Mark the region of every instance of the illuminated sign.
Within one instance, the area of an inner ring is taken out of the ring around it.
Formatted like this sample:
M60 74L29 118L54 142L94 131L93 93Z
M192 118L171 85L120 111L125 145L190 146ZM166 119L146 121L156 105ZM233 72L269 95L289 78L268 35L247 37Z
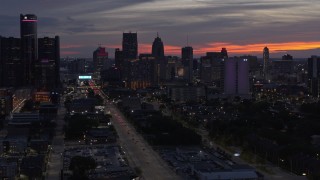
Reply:
M82 80L91 80L93 78L90 76L79 76L79 79Z
M26 19L22 20L22 22L37 22L37 20L33 20Z

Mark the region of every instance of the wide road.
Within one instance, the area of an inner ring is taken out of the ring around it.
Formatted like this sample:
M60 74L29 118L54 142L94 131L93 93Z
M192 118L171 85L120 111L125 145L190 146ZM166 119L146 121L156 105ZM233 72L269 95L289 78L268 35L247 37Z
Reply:
M131 167L139 167L142 171L142 178L148 180L171 180L182 179L171 169L170 169L166 162L165 163L158 154L158 153L153 150L143 138L143 137L136 132L134 127L130 123L126 121L125 117L122 114L113 104L107 103L105 109L110 112L113 117L111 122L112 122L119 136L120 144L124 150L128 158Z
M59 180L60 178L60 174L61 170L63 167L62 154L64 151L64 133L63 129L64 125L64 117L66 113L66 110L64 106L64 102L62 101L61 100L60 106L58 110L58 114L56 119L56 123L55 134L53 138L52 145L52 150L49 158L47 179L50 180Z

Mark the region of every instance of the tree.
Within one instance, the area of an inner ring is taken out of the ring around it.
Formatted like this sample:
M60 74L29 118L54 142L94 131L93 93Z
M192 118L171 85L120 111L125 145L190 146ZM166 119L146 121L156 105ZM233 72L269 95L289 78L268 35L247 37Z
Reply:
M72 175L71 179L79 180L77 179L88 179L87 175L87 171L93 169L95 169L97 165L94 159L91 157L74 156L71 160L69 168L69 170L73 171L73 177Z
M93 89L89 88L88 88L87 92L88 90L87 96L90 98L94 98L94 96L95 94Z
M66 117L67 123L68 121L68 126L66 130L66 138L69 139L76 139L81 138L86 131L93 127L97 127L99 125L99 121L95 119L88 119L86 115L79 114L75 114L68 117Z
M35 105L33 101L31 99L27 99L29 100L26 100L24 106L22 107L22 111L33 111L34 109L34 105Z

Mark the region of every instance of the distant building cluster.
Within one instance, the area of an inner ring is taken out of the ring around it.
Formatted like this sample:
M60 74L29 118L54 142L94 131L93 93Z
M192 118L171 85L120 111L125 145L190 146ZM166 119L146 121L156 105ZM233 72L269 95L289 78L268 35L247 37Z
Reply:
M0 64L1 62L0 71L0 86L5 87L34 87L39 91L49 91L57 89L60 83L59 69L60 65L60 46L59 37L50 38L48 37L38 38L37 29L37 24L38 20L36 15L28 14L24 15L20 14L20 38L8 37L0 37Z

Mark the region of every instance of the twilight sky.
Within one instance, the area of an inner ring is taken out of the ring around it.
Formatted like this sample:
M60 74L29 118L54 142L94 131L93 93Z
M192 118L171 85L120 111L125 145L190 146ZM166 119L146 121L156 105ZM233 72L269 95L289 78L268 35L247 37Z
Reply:
M217 51L225 46L231 55L251 54L261 56L263 47L267 45L272 53L270 57L279 57L286 53L291 54L295 57L308 57L312 55L320 55L320 5L319 0L1 0L0 13L0 35L6 37L10 36L19 37L19 13L30 13L38 15L38 37L59 35L61 39L61 57L92 57L92 52L100 44L106 47L112 58L114 53L114 48L121 48L122 32L138 32L139 53L149 53L154 39L158 31L164 43L166 55L180 55L180 48L187 45L187 34L189 38L189 43L194 49L194 54L198 57L203 55L208 51Z

